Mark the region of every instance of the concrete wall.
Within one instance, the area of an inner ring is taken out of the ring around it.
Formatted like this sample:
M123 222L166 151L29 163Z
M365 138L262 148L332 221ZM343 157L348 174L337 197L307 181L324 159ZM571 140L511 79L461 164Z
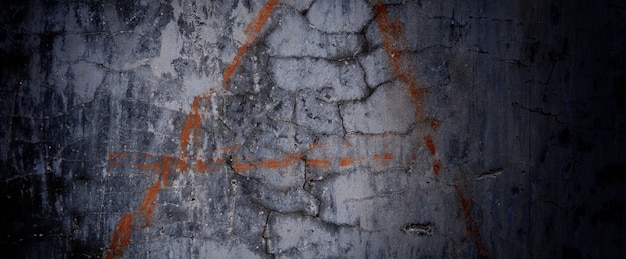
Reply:
M26 258L120 258L254 258L259 257L342 258L615 258L625 256L626 169L625 154L626 40L622 35L626 6L618 1L372 1L352 0L174 1L7 1L0 10L0 169L1 242L4 256Z

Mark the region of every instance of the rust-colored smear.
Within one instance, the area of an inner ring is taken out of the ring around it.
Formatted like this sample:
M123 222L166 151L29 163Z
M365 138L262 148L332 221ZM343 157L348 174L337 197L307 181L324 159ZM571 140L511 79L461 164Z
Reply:
M121 165L121 163L116 161L110 161L108 164L109 167L120 167Z
M236 171L245 171L254 169L259 168L266 168L271 169L284 168L288 167L298 159L302 156L291 154L284 159L277 159L271 158L266 160L253 162L237 162L233 163L233 166Z
M196 171L198 172L202 172L208 168L207 165L205 165L204 161L200 159L196 160Z
M188 164L187 160L181 157L177 159L177 164L176 169L181 172L186 172L188 169Z
M165 186L169 186L168 181L170 166L172 161L172 157L170 156L165 156L161 164L160 169L161 174L161 178L163 181Z
M462 211L464 216L466 220L466 226L467 224L466 230L468 235L473 235L474 243L481 257L487 257L487 252L486 247L482 241L479 229L471 214L471 208L473 203L472 199L467 197L467 196L461 189L456 183L454 186L462 206Z
M343 167L351 165L351 164L355 161L348 157L343 157L340 162L339 165L339 166Z
M425 123L430 124L430 126L433 131L437 131L440 123L437 119L433 118L424 118L421 122L421 123Z
M144 222L148 223L150 220L153 212L156 207L156 197L161 188L161 184L159 180L157 182L147 189L147 191L144 199L141 204L140 208L140 212L144 212Z
M187 118L180 135L180 146L181 150L184 154L191 135L193 133L197 135L199 132L200 127L201 117L199 113L200 99L203 97L197 96L192 103L191 110L187 117Z
M424 139L427 146L432 155L435 155L436 153L436 149L432 139L430 135L426 135L425 137L424 135Z
M256 37L269 17L274 8L279 4L279 0L270 0L259 12L255 19L251 23L247 25L245 31L243 32L247 35L247 39L244 43L238 50L236 55L232 61L228 64L224 71L222 83L227 91L231 87L228 83L230 78L235 70L239 65L243 56L247 51L249 47L254 41Z
M151 163L136 163L131 165L136 168L148 169L156 171L160 171L160 178L163 182L163 186L168 186L168 177L172 162L176 162L176 169L184 172L189 169L189 163L186 151L192 135L195 141L201 135L201 116L200 111L201 101L206 102L210 102L209 95L201 95L195 97L188 115L179 137L180 151L180 156L175 159L173 155L164 157L157 162ZM270 0L259 12L255 19L246 27L245 32L247 39L243 45L239 48L235 57L225 68L222 83L229 90L228 81L234 71L239 65L243 56L256 37L271 14L274 8L279 4L279 0ZM106 255L106 258L121 258L124 250L130 243L130 235L132 230L131 221L132 217L130 213L126 213L120 220L117 228L111 240L111 252ZM157 179L157 182L147 189L146 194L138 211L143 213L146 221L150 220L153 212L157 205L156 198L161 188L161 181ZM295 160L298 156L290 155L286 160L271 160L254 163L241 163L235 164L235 170L248 170L254 167L279 168L287 166ZM110 159L128 158L128 154L119 152L111 152L107 154ZM199 172L207 170L206 161L196 160L196 168ZM112 161L108 163L110 167L118 167L122 165L119 161ZM226 150L220 149L220 152L233 151L239 147L233 147ZM216 163L222 163L223 159L212 159ZM144 157L148 158L153 155L145 152ZM133 153L132 158L136 159L138 155Z
M437 130L439 126L439 121L435 119L430 119L430 121L431 127L433 131L437 131Z
M235 171L246 171L251 170L255 168L252 163L233 163L233 168L234 166Z
M330 159L322 159L319 158L315 159L307 159L305 163L307 166L311 166L319 168L329 168L331 163Z
M433 170L436 176L437 174L438 176L440 169L441 171L442 166L441 161L437 159L436 159L433 164Z
M405 45L404 32L402 25L399 21L389 21L387 7L381 0L378 0L378 3L375 7L376 22L379 30L383 36L384 48L391 62L391 66L396 77L404 83L405 83L408 88L408 92L412 99L415 105L415 116L418 117L422 115L422 109L423 97L427 90L427 89L421 86L411 70L410 66L405 64L403 52L397 45Z
M372 157L373 160L385 160L390 161L388 160L393 160L393 154L391 153L383 153L379 154L374 154Z
M107 254L105 258L109 259L116 258L121 258L123 254L124 249L130 244L130 237L132 232L131 225L132 221L132 217L130 213L125 213L122 217L119 222L111 240L111 251Z

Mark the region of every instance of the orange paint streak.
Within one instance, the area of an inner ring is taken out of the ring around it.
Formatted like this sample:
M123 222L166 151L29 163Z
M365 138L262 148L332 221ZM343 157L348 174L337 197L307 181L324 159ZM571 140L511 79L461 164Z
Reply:
M120 154L119 152L109 152L108 155L109 158L119 158Z
M330 167L331 161L328 159L308 159L305 161L305 165L310 166L321 168L326 168Z
M192 133L198 135L200 127L201 118L199 113L199 109L200 101L202 97L197 95L192 103L192 104L190 113L188 115L180 136L180 147L184 155L184 149L185 151L188 143L189 143L189 139Z
M172 161L172 157L168 156L165 156L162 161L159 170L160 168L161 174L161 178L163 181L165 186L168 186L168 179L170 167Z
M111 251L107 254L105 258L109 259L116 258L121 258L125 249L130 243L130 238L132 230L131 228L132 218L131 213L127 213L122 216L119 222L111 240Z
M199 159L196 162L196 171L198 172L202 172L208 169L207 165L205 165L203 160Z
M431 119L430 121L431 123L431 127L433 131L436 131L438 129L439 125L439 121L435 119Z
M235 171L245 171L254 169L253 163L233 163L233 168L234 166Z
M421 86L408 65L404 64L404 56L402 51L397 45L405 45L404 31L400 21L390 21L388 17L387 6L380 0L378 0L378 4L375 6L376 22L379 30L383 36L384 48L391 62L392 69L397 78L408 86L408 91L416 107L415 116L418 117L422 114L423 97L427 90L427 89Z
M454 185L458 197L461 203L462 208L462 212L466 220L466 231L468 235L473 235L474 243L481 257L487 257L487 252L486 247L482 241L480 231L478 227L471 214L471 209L473 202L472 198L468 198L466 194L461 190L457 184Z
M187 159L186 149L190 141L190 137L193 136L194 140L200 136L201 130L201 116L199 111L201 100L210 101L207 96L202 95L195 97L179 138L181 156L177 160L176 168L181 171L187 171L189 167ZM239 65L243 56L256 37L271 14L272 10L278 5L279 0L270 0L260 11L256 18L246 27L245 32L248 38L243 45L239 48L235 57L225 68L224 75L222 82L228 91L228 87L227 83L233 72ZM131 225L132 217L130 213L126 213L120 220L117 228L111 240L111 252L107 254L106 258L118 258L122 257L124 249L130 244ZM161 188L161 181L158 181L148 188L138 211L144 214L145 221L150 219L156 207L156 197ZM145 169L160 171L164 187L168 185L168 177L172 162L174 158L171 156L165 156L161 161L153 163L132 164L134 166ZM291 163L296 159L300 159L302 155L289 155L287 160L271 160L248 164L235 164L235 168L244 169L248 169L253 167L265 167L272 168L285 167ZM196 167L199 171L205 171L207 167L202 160L197 160ZM121 152L108 152L109 158L119 159ZM109 163L110 166L122 166L119 162L114 161ZM216 163L221 163L224 161L220 158L211 160ZM122 153L121 158L128 158L128 154ZM153 155L145 153L145 159ZM137 154L133 154L132 158L137 158ZM229 151L233 151L239 147L235 147ZM132 214L137 215L137 211Z
M343 157L340 162L339 165L339 166L343 167L351 165L351 164L355 161L348 157Z
M121 165L121 163L116 161L110 161L108 164L109 167L120 167Z
M435 155L436 153L436 149L432 139L430 135L425 135L424 138L426 144L432 155Z
M244 31L248 38L244 43L238 50L236 55L233 59L227 66L224 71L222 83L227 91L231 87L228 83L230 78L235 70L239 65L243 56L247 51L249 47L254 41L256 37L269 17L274 8L279 4L279 0L270 0L259 12L256 18L248 25Z
M161 189L161 185L160 181L155 182L152 186L148 188L145 196L140 206L139 211L144 213L144 221L148 223L152 216L153 211L156 207L156 196L160 190Z
M442 165L440 160L436 159L433 164L433 170L436 176L437 175L438 175L440 170L442 166Z
M271 158L267 160L254 162L239 162L233 163L233 166L236 171L245 171L254 169L259 168L264 168L273 169L289 167L292 164L297 160L301 158L301 155L289 154L286 158L281 160L277 159Z
M384 153L380 154L374 154L372 157L373 160L392 160L393 158L393 154L391 153Z
M180 171L181 172L186 172L188 169L188 164L187 160L186 160L182 158L177 158L178 161L176 169Z
M268 160L260 162L257 165L257 167L272 168L279 168L288 166L288 161L282 161L275 159L268 159Z

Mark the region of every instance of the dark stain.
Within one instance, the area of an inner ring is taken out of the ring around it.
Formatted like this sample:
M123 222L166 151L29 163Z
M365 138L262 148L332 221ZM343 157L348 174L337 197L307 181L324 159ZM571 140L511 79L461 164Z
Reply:
M458 138L454 138L448 142L448 149L446 153L449 162L451 162L461 160L467 158L468 154L469 144L468 142L462 142L457 139Z
M4 50L0 49L0 77L3 80L0 80L0 89L7 90L11 90L19 87L19 81L20 77L27 68L28 62L30 58L29 55L16 52L9 50ZM0 38L2 38L2 33L0 33Z
M48 32L46 33L40 34L39 54L40 58L39 62L41 69L45 76L41 78L47 79L48 77L52 70L53 60L53 50L55 38L61 35L61 32ZM44 84L49 84L48 80L44 80Z
M569 128L567 128L565 129L559 133L558 138L560 145L565 146L567 146L570 142L570 137L571 139Z
M561 15L561 10L559 6L559 5L553 3L550 7L550 20L553 25L557 25L560 23Z
M586 207L582 206L578 206L574 211L574 222L577 229L581 224L581 218L582 218L587 215L588 211L587 211Z
M589 139L585 138L587 136L578 136L577 141L577 145L576 147L578 152L583 153L588 153L592 151L594 147L594 146L593 142L589 141Z
M58 199L66 193L66 179L62 176L56 175L51 172L46 172L44 175L47 192L48 204L51 208L55 208L57 203ZM58 216L57 214L53 216ZM55 211L57 210L52 210Z
M524 49L524 53L526 57L529 61L529 63L533 63L535 62L535 58L537 55L539 51L540 47L540 42L535 40L536 41L528 42L526 43Z
M624 214L626 216L626 201L612 200L608 200L610 201L603 202L600 208L591 214L590 222L593 227L597 227L599 224L604 225L614 226L619 229L623 229L624 223L622 219Z
M618 165L608 165L599 170L595 175L596 184L602 188L604 188L610 185L626 185L626 167Z
M579 259L586 258L582 256L579 250L575 248L563 247L563 251L562 258L565 259Z

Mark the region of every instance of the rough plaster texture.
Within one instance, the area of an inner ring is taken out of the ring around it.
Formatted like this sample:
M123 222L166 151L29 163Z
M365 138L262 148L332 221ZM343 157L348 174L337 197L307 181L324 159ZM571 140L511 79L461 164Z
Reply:
M618 1L360 1L183 1L7 1L0 7L0 183L2 256L20 258L289 258L617 258L626 256L625 137L626 41L621 30L626 20L626 6Z

